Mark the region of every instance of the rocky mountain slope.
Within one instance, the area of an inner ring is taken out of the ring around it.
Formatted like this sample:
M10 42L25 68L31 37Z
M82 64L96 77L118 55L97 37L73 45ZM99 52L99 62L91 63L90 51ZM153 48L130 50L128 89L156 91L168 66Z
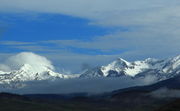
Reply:
M152 75L158 77L158 79L163 80L174 76L180 74L180 55L173 58L170 58L162 60L155 59L149 58L142 61L139 61L129 62L121 58L119 58L111 63L105 66L98 67L91 69L88 70L83 73L82 73L80 77L119 77L124 76L137 77L141 77L149 75Z

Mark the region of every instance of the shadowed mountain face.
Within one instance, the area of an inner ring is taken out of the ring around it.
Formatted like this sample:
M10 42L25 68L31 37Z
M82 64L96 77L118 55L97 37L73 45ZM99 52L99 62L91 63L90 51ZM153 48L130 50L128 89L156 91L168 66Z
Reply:
M180 109L180 99L178 99L174 101L165 105L155 111L179 111Z
M24 96L16 95L15 94L1 93L0 96L0 110L3 111L52 111L50 110L54 111L58 111L62 109L54 107L53 107L50 105L46 104L42 104L32 100L31 99Z
M54 98L59 96L57 95L48 95L52 97L53 98L45 97L41 97L45 95L38 95L39 97L31 95L31 97L29 96L22 96L7 94L1 96L5 96L0 98L0 110L3 111L120 111L118 110L127 111L132 111L130 110L137 111L142 111L150 109L150 110L148 111L152 111L151 109L155 109L156 106L151 105L150 108L146 108L144 105L140 105L140 103L134 104L135 103L132 104L125 100L122 104L121 101L113 101L106 99L99 99L84 97L79 96L68 99L56 98L56 99Z

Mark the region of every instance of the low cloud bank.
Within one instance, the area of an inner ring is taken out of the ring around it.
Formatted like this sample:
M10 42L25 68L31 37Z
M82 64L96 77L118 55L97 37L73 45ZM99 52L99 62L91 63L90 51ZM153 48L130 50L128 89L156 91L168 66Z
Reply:
M161 88L152 92L151 91L151 95L154 97L161 98L180 98L180 90L174 89L169 89L165 87L163 88Z
M85 78L67 79L60 79L52 81L41 81L25 82L26 86L22 88L18 89L3 89L2 87L1 91L6 92L10 92L22 94L47 94L51 93L52 94L79 93L84 92L92 94L102 93L106 92L110 92L116 90L125 88L130 87L143 85L147 85L155 82L155 80L151 81L146 81L146 79L141 78L137 79L133 79L129 77L122 77L120 78Z

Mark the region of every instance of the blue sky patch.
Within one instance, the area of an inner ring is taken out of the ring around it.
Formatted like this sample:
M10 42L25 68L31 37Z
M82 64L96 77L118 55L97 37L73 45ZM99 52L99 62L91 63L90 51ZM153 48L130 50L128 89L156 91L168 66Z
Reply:
M96 36L100 36L105 35L115 30L112 28L99 27L94 25L88 25L89 21L88 20L75 17L68 16L57 14L46 14L30 15L22 16L24 15L6 14L1 14L0 17L1 24L3 23L2 27L1 25L1 30L4 26L5 29L3 30L5 30L1 38L1 42L6 40L11 41L33 41L52 40L69 40L73 39L84 40L89 40L94 37Z

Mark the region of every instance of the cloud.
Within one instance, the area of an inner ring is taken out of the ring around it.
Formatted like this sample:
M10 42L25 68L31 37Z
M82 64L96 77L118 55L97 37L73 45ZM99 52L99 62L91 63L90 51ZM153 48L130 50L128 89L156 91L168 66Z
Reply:
M12 41L0 41L0 45L24 45L35 44L31 42L26 42Z
M4 64L0 64L0 71L2 71L6 72L11 71L10 67Z
M151 84L147 82L144 82L143 78L136 79L132 79L129 77L122 77L120 78L90 78L92 79L86 78L67 79L61 79L53 81L36 81L28 82L24 83L27 85L23 88L17 89L6 89L2 88L0 89L1 91L17 93L24 94L58 94L77 93L82 93L80 92L94 94L108 92L129 87L145 85Z
M86 63L93 67L100 66L108 64L120 56L118 55L88 55L84 54L68 53L53 53L49 54L42 54L51 60L56 67L56 68L58 71L62 71L63 69L66 70L71 71L73 73L80 73L82 70L82 66L85 62Z
M41 13L56 13L74 16L85 18L92 20L92 23L108 26L121 26L142 25L154 25L157 23L166 23L167 20L178 20L179 16L178 12L180 3L178 0L170 0L172 1L164 0L150 0L152 1L141 0L137 1L133 0L97 0L63 0L45 0L47 1L39 0L30 0L32 1L24 0L1 0L0 9L0 11L5 12L25 12L27 11ZM173 21L172 23L176 22L177 21Z
M32 66L33 69L30 69L36 72L40 72L45 70L43 69L47 67L50 69L54 70L54 66L52 65L51 61L50 61L44 57L30 52L22 52L24 53L20 53L16 55L9 57L5 62L5 64L11 68L11 70L15 70L21 68L24 64L28 64Z
M116 29L115 31L110 34L99 37L100 36L95 37L89 41L75 40L62 40L40 41L40 46L25 46L23 45L12 48L19 49L28 51L41 52L47 52L46 56L53 58L55 54L50 54L60 52L58 56L56 56L56 60L61 60L65 62L68 61L69 67L73 67L70 65L75 63L71 61L77 61L80 66L82 61L86 63L91 62L94 57L97 61L97 58L102 59L98 62L107 63L102 60L107 61L105 55L109 55L107 60L114 59L118 56L130 60L144 59L149 57L158 58L174 56L179 54L180 46L179 42L180 40L180 33L179 29L180 25L180 13L179 15L180 7L180 0L148 0L137 0L139 1L131 0L45 0L30 0L0 0L0 12L8 13L9 12L17 14L18 13L24 14L31 13L42 13L61 14L88 19L89 21L89 25L97 25L103 27L112 27ZM75 48L79 50L87 50L83 55L82 52L77 52L74 50ZM91 55L87 52L98 52L93 55ZM49 49L45 47L47 43L52 45L48 45ZM121 28L127 29L126 31L122 31ZM65 60L60 59L65 57ZM102 55L101 57L98 55Z
M54 44L58 47L69 47L83 49L96 51L100 53L109 54L113 52L118 55L128 60L131 56L131 60L140 58L140 59L144 58L153 57L157 58L161 57L166 58L164 57L174 56L179 54L180 46L179 42L180 38L179 39L180 34L176 33L172 35L173 31L170 32L172 33L167 32L157 31L160 29L154 30L156 29L150 30L140 29L136 31L120 32L104 36L94 38L94 39L90 41L72 40L56 40L46 41L47 43ZM133 59L132 59L132 55L133 55Z
M158 81L158 78L156 76L152 75L148 75L146 76L142 79L142 82L145 84L150 84L154 83Z
M18 49L27 51L40 52L57 52L61 50L59 49L57 49L46 46L40 45L22 45L18 46L9 46L14 49Z
M180 90L175 89L161 88L159 89L154 91L150 93L153 97L162 98L180 98Z

